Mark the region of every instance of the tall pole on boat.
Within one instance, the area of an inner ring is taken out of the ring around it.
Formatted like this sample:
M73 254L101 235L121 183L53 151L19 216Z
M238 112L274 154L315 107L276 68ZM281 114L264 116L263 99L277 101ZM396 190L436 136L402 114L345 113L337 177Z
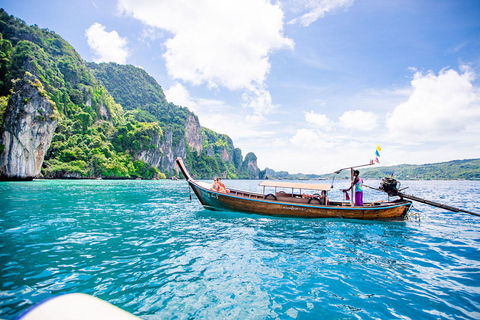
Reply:
M338 170L333 173L338 174L342 171L348 169L350 169L351 173L350 182L351 188L352 186L350 193L351 194L350 198L350 202L353 207L354 203L354 189L352 185L352 184L354 181L354 169L356 168L369 166L374 165L373 161L369 162L371 163L356 166L343 168Z
M351 193L350 198L351 206L354 206L354 188L352 184L353 184L354 180L354 169L352 166L351 171L351 181L350 179L351 184L351 188L350 193Z

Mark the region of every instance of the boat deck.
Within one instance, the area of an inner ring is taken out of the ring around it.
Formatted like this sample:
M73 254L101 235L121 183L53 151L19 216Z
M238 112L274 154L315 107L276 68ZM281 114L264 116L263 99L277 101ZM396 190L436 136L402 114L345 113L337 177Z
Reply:
M266 194L262 194L232 189L230 189L230 193L227 195L249 199L266 200L276 201L280 202L296 204L309 205L313 206L326 205L315 199L307 198L302 196L301 194L291 194L280 191L275 193ZM331 201L327 200L328 206L352 206L350 201ZM385 205L391 205L395 202L380 201L376 201L371 203L364 203L364 207L380 206ZM220 193L212 189L212 184L207 183L198 181L193 181L198 185L213 192Z

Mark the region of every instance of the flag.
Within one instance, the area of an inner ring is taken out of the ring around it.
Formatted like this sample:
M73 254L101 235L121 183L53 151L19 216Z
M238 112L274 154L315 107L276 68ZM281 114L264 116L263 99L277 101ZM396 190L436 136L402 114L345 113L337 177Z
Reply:
M380 157L379 151L377 150L376 149L375 153L377 157Z
M376 157L375 160L377 163L380 163L378 157Z
M374 160L372 158L370 161L370 165L373 165L374 164Z
M381 151L381 147L377 144L377 148L376 149L377 151Z

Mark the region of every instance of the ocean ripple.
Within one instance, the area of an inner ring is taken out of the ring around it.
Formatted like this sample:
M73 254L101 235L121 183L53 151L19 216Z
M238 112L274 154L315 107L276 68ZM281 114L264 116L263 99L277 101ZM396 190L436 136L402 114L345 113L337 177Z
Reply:
M384 222L329 219L304 219L267 217L230 212L204 210L196 199L190 202L188 188L184 181L34 181L29 183L11 182L0 184L0 201L5 205L0 208L0 267L1 273L0 318L11 318L41 300L64 293L79 292L95 295L145 319L314 319L321 318L432 319L445 318L480 319L480 219L466 214L447 212L420 204L415 206L421 218L402 222ZM478 212L480 182L410 182L410 193ZM254 181L227 181L231 187L252 190L259 189ZM336 189L331 196L343 196ZM372 192L367 197L383 196Z

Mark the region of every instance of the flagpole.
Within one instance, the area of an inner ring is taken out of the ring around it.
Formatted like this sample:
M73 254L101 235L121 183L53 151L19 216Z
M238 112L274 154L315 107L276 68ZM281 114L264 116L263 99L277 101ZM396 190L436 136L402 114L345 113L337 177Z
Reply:
M349 167L343 168L338 170L333 173L338 174L342 171L345 170L350 169L350 183L351 187L350 194L350 202L351 206L354 206L354 189L352 185L352 184L354 180L354 169L362 167L370 166L375 164L372 160L369 164L365 164Z
M348 167L343 168L336 171L333 173L337 174L344 170L351 169L353 169L363 167L374 165L374 163L370 162L372 163L360 165Z
M354 169L355 168L351 167L351 192L350 190L351 196L351 206L354 206L354 188L352 184L353 184L354 180Z
M334 172L335 174L339 174L341 171L345 170L350 169L350 173L351 191L350 190L351 197L350 202L352 207L354 204L354 189L352 183L353 185L354 179L354 169L362 167L371 166L375 164L375 162L380 163L378 158L380 157L379 151L380 153L381 149L381 148L377 143L377 147L375 151L375 156L376 154L375 161L371 160L368 164L364 164L355 166L348 167L340 169ZM333 187L333 183L334 177L332 181L332 185Z

